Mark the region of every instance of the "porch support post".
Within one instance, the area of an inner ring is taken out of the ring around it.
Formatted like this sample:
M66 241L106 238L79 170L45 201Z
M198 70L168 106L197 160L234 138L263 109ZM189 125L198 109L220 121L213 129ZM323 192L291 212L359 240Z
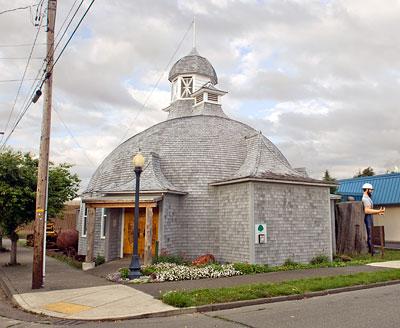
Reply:
M85 262L82 263L82 268L83 270L87 270L91 269L95 267L94 256L94 240L95 224L96 208L89 207L88 210L88 220L87 225L88 223L87 238L87 244L86 257Z
M144 260L144 265L147 266L152 264L152 236L153 216L153 209L150 207L146 207L146 216L145 235L145 239Z

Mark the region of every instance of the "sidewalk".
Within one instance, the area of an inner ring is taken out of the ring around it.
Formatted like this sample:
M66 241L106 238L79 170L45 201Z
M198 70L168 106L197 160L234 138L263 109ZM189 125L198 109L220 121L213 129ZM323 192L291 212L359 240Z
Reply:
M86 320L111 320L173 315L198 312L200 310L195 308L178 309L165 304L153 298L169 290L189 290L203 288L212 288L234 286L262 282L275 282L312 277L353 274L359 272L367 272L383 270L387 268L400 268L400 261L377 263L373 265L336 268L328 268L286 271L263 274L238 276L226 278L194 280L192 281L123 285L109 282L104 279L108 273L116 272L120 267L129 265L129 259L123 259L106 263L92 270L84 271L73 268L65 263L46 256L46 269L45 286L38 290L31 290L32 276L32 263L33 253L31 248L19 245L17 259L21 265L16 267L4 267L3 265L9 261L9 253L0 253L0 282L8 295L17 305L26 310L36 313L42 313L49 316L67 319ZM3 239L4 247L9 248L9 240ZM279 300L292 299L289 297L280 297ZM236 306L243 306L244 302L238 302ZM213 305L213 309L217 309L219 305ZM230 307L235 305L230 303Z
M33 249L18 244L17 261L22 265L15 267L4 267L3 265L9 262L9 253L0 253L0 282L8 295L17 305L26 310L36 313L42 313L49 316L67 319L88 320L96 320L119 319L150 316L176 310L149 295L134 288L119 284L109 282L105 279L75 268L65 263L46 256L46 275L43 289L32 290L32 269ZM10 248L8 239L3 239L3 247Z

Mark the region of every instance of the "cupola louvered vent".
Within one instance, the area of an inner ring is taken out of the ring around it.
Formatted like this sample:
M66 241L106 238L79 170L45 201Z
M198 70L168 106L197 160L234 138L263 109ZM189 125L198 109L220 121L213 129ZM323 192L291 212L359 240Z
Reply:
M218 95L213 93L208 93L208 100L214 102L218 102Z
M204 94L198 94L200 95L196 96L196 104L202 102L204 98L203 95Z

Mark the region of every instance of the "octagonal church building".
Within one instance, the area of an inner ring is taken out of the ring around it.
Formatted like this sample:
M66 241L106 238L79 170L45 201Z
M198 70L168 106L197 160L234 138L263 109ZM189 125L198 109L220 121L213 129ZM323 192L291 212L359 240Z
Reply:
M133 253L134 208L135 204L135 175L132 159L140 149L145 161L140 179L138 252L141 258L144 254L146 234L151 241L153 255L158 243L158 252L164 249L173 254L183 253L191 260L205 254L213 254L218 262L244 262L256 264L281 265L288 257L299 263L307 263L315 256L323 253L331 257L332 251L332 236L329 188L332 184L308 177L304 171L293 168L277 147L260 132L245 124L231 119L223 111L220 99L227 93L217 88L218 78L213 66L193 48L189 54L176 62L169 73L171 85L171 103L164 111L168 112L167 120L151 127L125 141L110 153L94 173L86 190L82 195L82 205L78 221L79 237L79 253L87 255L87 263L100 254L108 261L128 255Z

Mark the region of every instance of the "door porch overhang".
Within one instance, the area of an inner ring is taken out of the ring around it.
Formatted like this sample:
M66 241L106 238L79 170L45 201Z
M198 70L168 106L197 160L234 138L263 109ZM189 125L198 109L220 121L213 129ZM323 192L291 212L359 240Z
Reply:
M134 195L122 195L124 196L100 197L94 198L90 198L82 200L86 207L91 208L131 208L135 207L135 199ZM140 195L139 200L139 207L158 207L157 203L163 199L163 195Z

